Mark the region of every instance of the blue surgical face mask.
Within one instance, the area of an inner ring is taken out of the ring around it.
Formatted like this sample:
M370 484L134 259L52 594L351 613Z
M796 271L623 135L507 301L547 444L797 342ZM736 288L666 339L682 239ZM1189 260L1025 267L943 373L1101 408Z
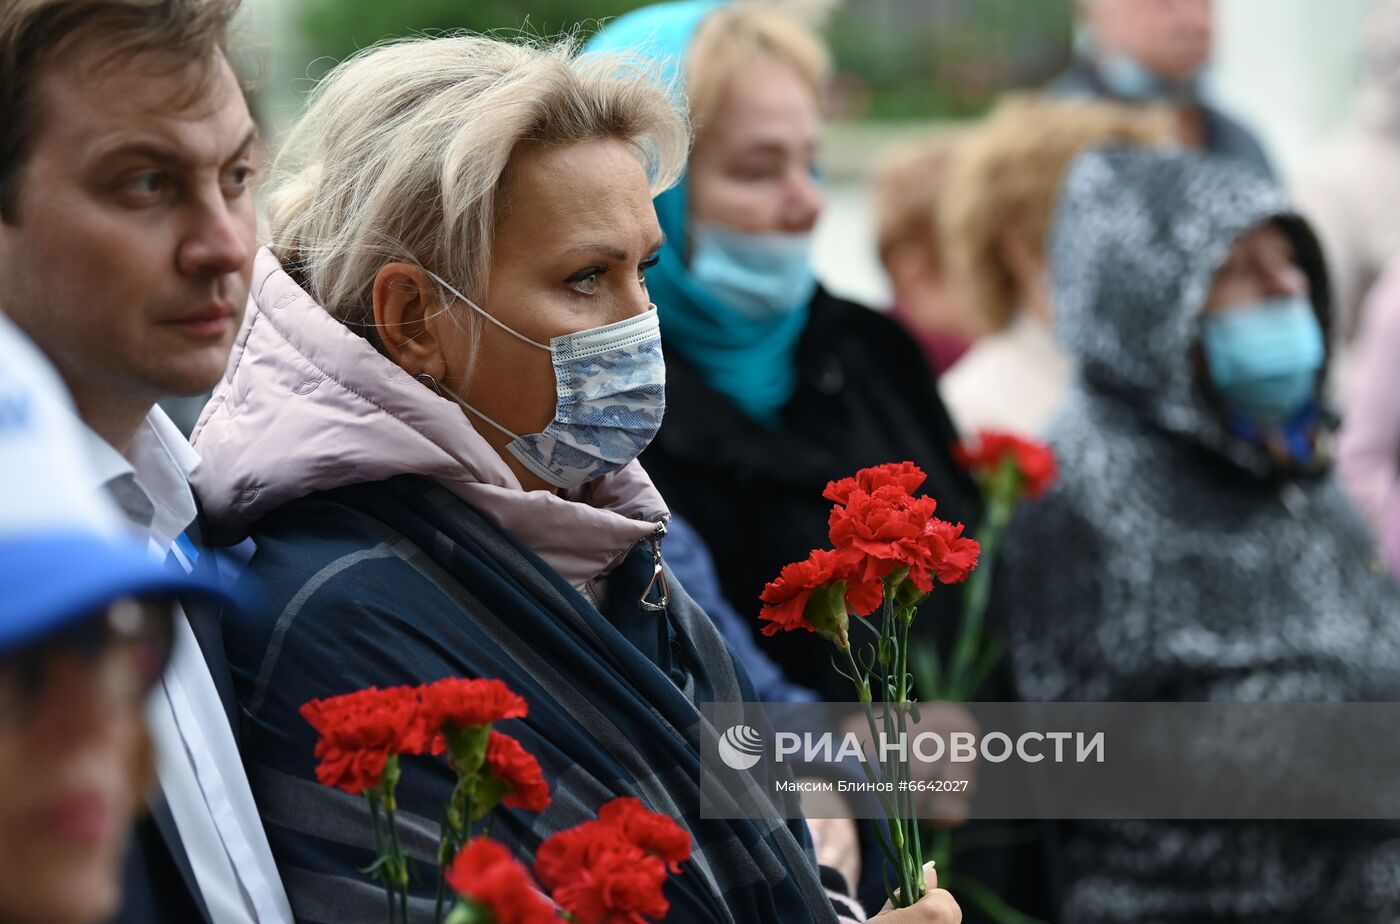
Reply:
M1325 358L1324 338L1313 307L1305 297L1266 300L1254 305L1203 318L1202 342L1211 381L1228 407L1264 425L1277 425L1296 412L1314 396L1317 376Z
M551 338L548 346L526 337L495 318L430 271L432 278L490 322L524 342L551 353L556 382L556 407L553 419L541 433L518 435L491 419L449 388L439 385L444 393L481 420L512 438L506 450L544 481L569 490L620 469L638 457L660 430L665 404L665 368L655 305L640 315L617 323Z
M1196 101L1200 96L1200 75L1181 81L1172 81L1162 78L1135 58L1116 54L1103 54L1098 58L1097 67L1100 78L1111 94L1126 100L1141 102L1164 101L1182 103Z
M817 283L811 264L812 234L760 234L739 231L704 222L695 222L692 231L692 254L689 269L696 281L732 310L752 320L763 320L789 314L807 304L813 296Z

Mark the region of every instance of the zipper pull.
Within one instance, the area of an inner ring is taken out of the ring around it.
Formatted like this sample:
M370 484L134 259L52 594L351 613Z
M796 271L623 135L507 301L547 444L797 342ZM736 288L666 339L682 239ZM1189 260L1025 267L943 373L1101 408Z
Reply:
M653 575L644 590L640 600L641 607L645 610L653 612L666 612L669 600L669 585L664 570L660 543L668 531L665 519L656 524L656 528L648 539L651 546L654 562ZM650 598L655 590L660 592L659 602L651 602Z

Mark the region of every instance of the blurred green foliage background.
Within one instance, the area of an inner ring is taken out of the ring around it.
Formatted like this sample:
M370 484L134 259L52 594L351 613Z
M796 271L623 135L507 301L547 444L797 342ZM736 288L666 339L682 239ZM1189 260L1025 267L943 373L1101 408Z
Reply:
M938 120L973 116L985 110L997 93L1008 88L1040 85L1068 62L1071 48L1072 0L848 0L837 6L826 31L839 73L833 89L834 114L841 119ZM457 29L522 31L543 37L581 28L585 34L597 30L599 22L645 4L632 0L294 0L289 17L301 60L285 62L290 73L317 79L334 62L379 39L419 32Z

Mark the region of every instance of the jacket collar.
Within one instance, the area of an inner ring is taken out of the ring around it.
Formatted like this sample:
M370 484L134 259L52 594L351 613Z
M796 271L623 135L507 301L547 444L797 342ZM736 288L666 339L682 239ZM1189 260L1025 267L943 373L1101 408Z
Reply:
M611 570L638 541L650 537L668 516L667 507L638 462L563 496L547 491L527 491L455 403L433 393L328 314L285 270L268 247L257 255L246 321L225 374L196 427L193 440L204 462L193 479L213 526L224 534L240 535L262 516L281 505L316 492L408 474L431 478L520 540L578 589Z

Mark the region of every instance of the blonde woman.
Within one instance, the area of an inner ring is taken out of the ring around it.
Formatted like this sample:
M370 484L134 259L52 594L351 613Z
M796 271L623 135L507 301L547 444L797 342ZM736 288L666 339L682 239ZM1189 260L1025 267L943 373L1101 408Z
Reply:
M712 552L725 595L758 634L758 594L781 568L826 542L830 504L821 497L826 483L868 465L897 460L914 461L930 475L925 489L938 499L940 515L968 523L974 514L973 487L948 454L956 437L919 347L895 320L835 296L819 286L811 261L811 233L826 201L817 161L823 130L821 94L829 69L828 52L812 24L797 15L807 3L684 1L647 6L611 22L589 44L648 56L664 71L673 93L689 105L696 135L683 180L655 200L666 242L650 280L668 352L668 413L664 426L642 460L676 511L694 525ZM759 638L759 642L792 680L836 702L850 696L849 682L831 670L829 645L823 638ZM957 594L932 595L928 624L953 623Z
M1142 110L1110 103L1023 95L1009 97L965 137L949 177L941 211L952 271L970 291L976 313L991 334L978 341L939 381L943 398L957 426L967 434L987 427L1038 434L1060 408L1073 373L1072 364L1055 337L1048 285L1046 238L1062 177L1076 154L1086 148L1117 142L1151 146L1171 140L1174 126L1165 110Z
M257 256L247 328L226 376L196 430L202 496L217 528L257 541L246 582L262 596L251 617L225 627L244 720L244 754L298 920L342 922L349 908L377 914L381 898L358 872L372 857L369 818L359 804L314 783L313 733L297 711L311 697L452 675L500 677L531 704L518 737L541 760L555 797L539 815L498 810L491 831L528 860L544 836L589 817L604 800L625 793L678 820L693 837L695 856L666 886L671 922L837 921L848 904L826 892L802 821L702 819L698 802L700 702L751 697L751 686L709 621L662 565L667 506L635 458L660 425L666 374L646 277L663 242L650 199L675 179L686 150L687 126L660 91L615 58L575 57L569 45L544 47L460 35L377 46L342 65L323 81L276 165L269 208L272 243ZM435 850L434 822L454 783L447 766L434 763L405 774L398 803L412 817L408 852L430 862ZM952 898L937 892L895 920L956 921ZM433 880L410 916L432 914Z

